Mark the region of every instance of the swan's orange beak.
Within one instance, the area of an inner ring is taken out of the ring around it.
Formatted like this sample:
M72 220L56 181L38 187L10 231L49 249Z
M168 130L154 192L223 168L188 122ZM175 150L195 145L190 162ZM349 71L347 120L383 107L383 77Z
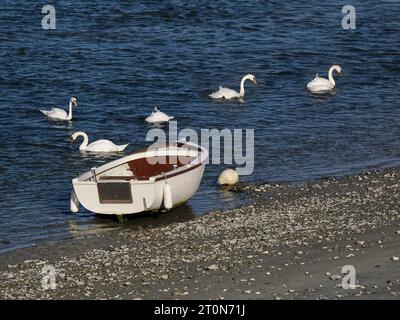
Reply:
M253 83L257 85L257 82L255 77L253 80Z

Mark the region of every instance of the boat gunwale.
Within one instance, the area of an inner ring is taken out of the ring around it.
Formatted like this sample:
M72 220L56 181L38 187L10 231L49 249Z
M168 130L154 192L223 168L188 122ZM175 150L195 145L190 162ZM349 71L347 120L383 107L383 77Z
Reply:
M95 169L96 175L117 167L125 163L142 158L150 157L154 153L167 152L164 156L172 156L168 152L175 150L179 152L186 146L190 147L186 150L196 152L197 152L197 156L190 162L176 169L152 176L145 180L138 180L133 176L129 179L131 184L140 184L153 183L185 173L195 169L204 164L204 163L208 158L208 152L204 147L189 142L183 143L178 141L175 145L167 145L155 150L147 148L144 150L133 152L122 158L106 163ZM91 170L90 170L77 177L72 180L73 184L96 184L98 181L88 181L93 176ZM197 148L197 151L189 149L191 147ZM178 157L182 155L175 154L173 155ZM99 168L101 172L96 172ZM117 180L125 180L123 179L114 179Z

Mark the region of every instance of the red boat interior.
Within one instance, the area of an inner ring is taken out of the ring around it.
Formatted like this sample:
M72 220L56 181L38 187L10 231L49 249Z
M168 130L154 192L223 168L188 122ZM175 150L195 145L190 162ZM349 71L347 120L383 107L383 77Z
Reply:
M194 157L182 156L176 157L164 156L162 157L154 157L148 158L146 157L133 160L128 163L131 173L132 171L133 176L102 176L101 180L121 179L126 180L134 179L139 180L147 180L151 177L172 171L188 164L195 159Z
M146 158L142 158L127 162L135 178L139 180L147 180L151 177L164 173L168 172L183 166L191 162L195 158L191 157L170 157L168 156L164 157L159 157Z

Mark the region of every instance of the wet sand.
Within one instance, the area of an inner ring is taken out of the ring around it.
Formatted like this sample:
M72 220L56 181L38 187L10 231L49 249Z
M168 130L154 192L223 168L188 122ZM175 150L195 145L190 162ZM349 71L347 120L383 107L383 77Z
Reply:
M192 220L136 230L132 233L128 230L80 240L70 240L18 250L0 256L0 298L6 299L245 299L396 299L400 294L400 177L400 167L341 178L328 178L302 185L278 184L270 185L242 186L250 200L249 204L239 208L223 211L215 211ZM42 267L50 263L56 270L56 290L42 290ZM344 289L341 285L343 276L341 268L346 265L353 265L356 271L356 282L352 289Z

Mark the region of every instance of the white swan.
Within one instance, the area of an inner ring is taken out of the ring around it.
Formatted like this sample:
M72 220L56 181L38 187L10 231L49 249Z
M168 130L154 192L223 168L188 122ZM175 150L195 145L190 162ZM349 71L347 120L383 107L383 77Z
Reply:
M71 140L72 142L76 140L79 136L83 136L83 141L80 146L79 149L80 151L97 152L119 152L124 150L129 144L121 145L116 145L112 142L109 140L101 139L88 144L88 135L84 132L78 131L80 132L76 132L71 135Z
M240 98L244 96L245 94L244 84L246 80L251 80L254 84L258 84L257 83L255 76L251 74L246 74L242 79L240 85L240 92L227 88L223 87L220 86L218 91L211 93L209 96L214 99L227 99L227 100L235 98Z
M163 112L159 111L157 107L155 107L153 112L152 112L150 116L149 116L144 120L148 123L155 123L168 122L168 121L173 119L174 118L173 116L169 116Z
M45 110L39 109L39 111L49 118L55 120L64 120L68 121L72 119L72 105L77 106L77 101L76 97L72 97L70 98L69 107L69 113L67 114L65 110L58 108L53 108L50 110Z
M328 79L322 78L318 76L318 73L315 78L307 84L307 89L312 92L317 93L332 91L335 86L335 81L333 77L333 71L337 71L340 75L342 71L342 68L338 65L332 65L329 70Z

